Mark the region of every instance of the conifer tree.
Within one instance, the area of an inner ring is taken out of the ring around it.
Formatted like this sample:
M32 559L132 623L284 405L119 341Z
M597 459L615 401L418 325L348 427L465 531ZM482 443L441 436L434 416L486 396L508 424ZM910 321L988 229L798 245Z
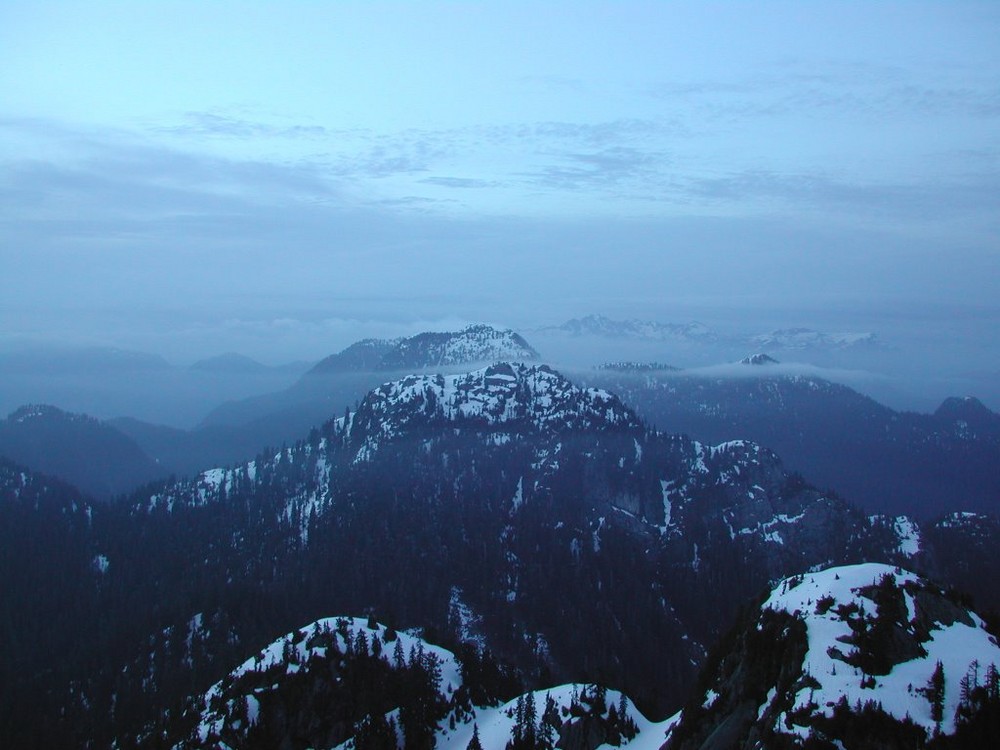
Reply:
M942 661L938 661L926 689L926 694L931 706L931 717L935 721L938 733L942 724L944 713L945 685L945 678Z
M483 748L479 736L478 728L478 724L474 724L474 731L466 750L483 750Z

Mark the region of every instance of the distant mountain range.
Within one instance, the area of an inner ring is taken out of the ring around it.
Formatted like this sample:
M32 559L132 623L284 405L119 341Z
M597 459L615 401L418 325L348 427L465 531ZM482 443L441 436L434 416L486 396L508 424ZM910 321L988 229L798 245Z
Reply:
M615 320L599 315L589 315L582 318L574 318L558 326L552 326L535 329L540 333L559 333L571 336L594 336L623 339L638 339L652 341L692 341L704 343L714 343L720 339L720 335L708 327L698 322L691 322L683 324L663 323L635 319Z
M779 329L764 334L746 335L720 332L698 322L666 323L636 319L616 320L599 315L589 315L582 318L574 318L560 325L534 329L536 333L557 334L575 337L597 337L622 340L748 347L770 351L825 351L884 347L881 339L872 332L822 332L803 327Z
M103 347L80 348L36 346L0 352L0 413L7 413L27 403L53 404L67 411L90 414L105 419L125 416L178 427L192 424L212 408L224 400L270 392L286 387L311 366L307 362L270 367L242 355L228 354L199 361L189 366L175 366L156 355Z
M786 328L751 337L748 343L763 349L799 350L818 349L842 349L866 347L873 348L882 346L882 342L876 334L868 332L853 332L825 333L806 328Z

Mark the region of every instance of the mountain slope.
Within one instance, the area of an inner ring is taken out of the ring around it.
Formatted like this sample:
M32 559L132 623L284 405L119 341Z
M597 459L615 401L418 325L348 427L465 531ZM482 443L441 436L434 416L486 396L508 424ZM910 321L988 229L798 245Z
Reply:
M0 454L39 472L51 475L73 484L93 497L105 501L154 479L167 476L170 472L147 455L132 439L108 424L84 415L71 414L51 406L24 406L0 422Z
M286 603L255 630L241 630L244 643L332 609L391 611L400 621L456 633L456 612L468 610L479 624L477 636L500 658L519 666L531 680L579 680L600 673L655 714L677 705L705 650L746 591L758 590L773 577L811 566L894 553L898 538L874 534L869 519L834 496L825 495L784 473L776 456L756 445L737 441L713 447L648 430L618 399L604 392L578 388L549 368L503 363L466 375L409 377L372 391L348 419L333 420L305 441L250 463L166 486L135 505L130 522L143 544L141 559L115 565L131 588L156 579L164 606L195 577L212 590L230 580L244 582L264 600L277 598ZM180 606L172 618L179 628L194 614ZM664 645L651 656L648 645L655 637ZM194 572L181 560L204 560ZM632 622L622 640L622 621Z
M110 563L95 539L92 522L102 508L93 508L78 489L0 458L0 653L0 743L5 747L63 747L60 711L72 706L74 699L61 691L80 663L88 663L101 641L101 595Z
M824 570L783 580L715 655L672 732L668 749L826 746L919 747L938 732L954 734L959 708L971 689L963 678L976 671L975 685L1000 663L1000 647L975 614L937 587L902 569L878 564L865 564Z
M830 487L872 512L929 519L953 511L997 512L1000 507L1000 474L994 469L1000 462L1000 418L974 399L950 399L934 414L899 413L847 387L816 377L774 372L774 366L749 368L741 376L723 377L662 371L633 373L599 370L579 375L583 382L616 393L646 420L667 431L684 433L704 442L719 442L736 438L749 439L774 449L790 466L821 487Z
M468 374L409 376L368 394L352 414L332 420L292 445L235 466L207 471L189 480L167 482L93 515L92 544L103 558L101 615L80 624L100 632L92 654L40 654L16 678L46 673L55 658L69 677L46 684L55 704L67 707L58 722L50 714L26 711L21 722L63 727L62 746L117 743L121 748L158 717L180 717L187 695L200 694L263 645L330 612L376 612L401 628L421 627L457 652L469 646L512 668L528 688L595 680L628 694L646 714L660 719L681 706L706 652L748 596L789 573L864 560L910 561L912 532L901 522L875 518L785 472L775 454L751 442L733 441L712 446L652 430L609 392L578 387L547 367L504 362ZM918 544L932 556L930 538L923 534Z
M410 372L467 369L469 365L507 360L530 361L538 359L538 353L519 335L511 331L480 324L454 332L425 332L411 337L391 340L366 339L320 361L289 388L280 392L224 403L210 412L194 432L216 429L216 438L226 443L252 438L257 448L291 442L362 399L368 391L396 376Z
M356 343L346 349L319 362L311 371L312 375L350 371L385 372L420 370L503 360L537 360L539 355L521 336L510 330L497 329L489 325L475 324L457 332L425 332L409 337L392 340L367 339Z
M410 633L399 633L368 618L325 618L278 639L211 687L201 700L192 701L181 723L189 726L180 748L252 747L264 744L286 747L429 747L466 749L475 734L484 750L504 750L510 741L521 747L537 747L536 742L557 742L561 748L588 748L600 743L622 747L659 746L667 728L647 721L624 695L592 685L566 685L522 695L503 704L484 690L474 666L475 657L463 661L450 652Z

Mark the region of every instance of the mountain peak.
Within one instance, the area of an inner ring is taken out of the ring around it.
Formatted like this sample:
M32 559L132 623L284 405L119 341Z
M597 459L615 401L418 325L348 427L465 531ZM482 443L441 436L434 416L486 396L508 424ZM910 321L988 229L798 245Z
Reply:
M761 366L778 364L778 360L775 359L764 353L758 353L746 357L740 360L740 364L746 365Z
M419 428L449 422L455 425L491 430L501 429L507 432L556 432L574 430L639 427L642 422L618 398L604 390L579 388L549 366L502 362L465 374L412 375L385 384L369 393L351 418L349 426L350 439L362 441L359 458L365 456L382 442L411 433Z
M18 408L9 415L7 420L12 423L24 423L30 420L41 419L64 419L69 420L78 415L73 415L54 406L45 404L27 404Z
M324 374L342 372L426 370L430 368L451 367L468 364L506 360L530 361L539 359L539 355L524 338L510 329L499 329L486 324L474 324L456 332L423 332L410 337L391 339L367 339L356 342L339 353L322 360L311 370L310 374Z
M701 681L707 687L700 711L686 708L669 746L673 749L699 747L705 737L726 727L728 746L742 746L748 736L775 737L774 746L785 746L777 738L820 737L836 744L877 716L901 738L910 738L897 746L915 746L937 732L954 733L956 712L963 699L961 684L964 676L1000 663L1000 649L980 618L936 586L904 569L878 563L863 563L792 576L780 582L732 641L733 646ZM750 673L760 679L748 682Z
M962 397L950 397L945 399L935 412L936 416L947 419L962 419L967 420L971 418L975 419L988 418L996 415L977 398L973 396L966 396Z
M945 425L946 429L962 439L986 438L995 441L1000 440L1000 415L992 411L977 398L970 396L964 397L952 397L945 399L934 413L934 418Z

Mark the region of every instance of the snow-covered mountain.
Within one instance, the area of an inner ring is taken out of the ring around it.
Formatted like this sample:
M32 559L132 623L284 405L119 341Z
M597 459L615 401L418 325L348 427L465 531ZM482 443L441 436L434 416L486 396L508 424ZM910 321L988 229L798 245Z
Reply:
M620 340L708 345L748 346L759 350L834 351L883 348L883 344L877 334L869 332L825 332L803 327L791 327L754 335L716 330L700 322L668 323L637 319L615 320L602 315L591 315L569 320L562 324L534 329L540 334L554 334L572 337L596 337Z
M540 357L523 337L509 329L500 329L484 324L473 324L458 332L425 332L409 337L388 340L368 339L356 343L339 353L322 360L307 374L312 376L342 372L360 372L415 371L505 360L514 361L533 361Z
M590 315L572 319L560 325L537 329L543 333L557 333L576 337L585 336L594 336L617 339L627 339L669 342L685 341L703 343L714 343L720 339L720 335L704 324L694 321L681 324L647 321L636 319L614 320L601 315Z
M370 618L325 618L279 638L213 685L202 698L190 702L184 722L192 727L176 748L213 750L255 746L293 736L298 743L321 747L354 748L436 747L466 750L475 737L482 750L504 750L510 746L588 748L598 745L637 749L660 747L671 724L649 722L624 694L592 684L568 684L530 692L504 702L488 695L483 684L469 685L462 672L477 680L473 663L463 663L455 654L412 633L398 632Z
M599 430L624 427L641 430L640 421L614 396L598 389L581 389L547 366L530 366L518 363L501 363L466 374L422 376L416 375L382 385L370 393L350 420L347 430L353 444L357 435L364 436L358 455L369 456L380 442L405 436L416 425L425 430L434 425L511 430L528 430L546 432Z
M489 708L531 690L598 679L609 689L625 691L647 715L660 720L681 706L707 652L748 598L785 575L868 560L987 572L990 546L970 544L966 516L917 527L906 518L875 518L784 470L776 454L747 440L711 444L655 431L608 391L579 387L548 367L500 363L461 375L415 375L387 383L366 395L353 413L329 421L300 440L250 461L149 488L127 506L98 507L60 546L81 551L68 562L72 575L43 563L53 555L20 511L2 531L14 541L20 571L57 601L84 602L63 618L31 610L29 621L0 622L14 654L24 631L47 633L46 642L70 643L77 633L95 633L80 652L40 647L12 661L8 693L33 697L2 715L17 737L46 726L50 746L159 744L180 741L202 721L175 709L190 695L201 695L235 668L276 637L331 611L372 612L399 629L421 627L468 665L460 690L486 681L493 687L469 698L469 706ZM215 711L232 699L232 719L246 722L252 696L265 712L264 687L290 680L275 716L298 733L291 707L308 724L313 686L295 681L318 653L309 648L302 661L241 673ZM595 699L578 711L610 721L610 709ZM368 730L378 735L395 703L372 715ZM472 741L468 724L455 717L453 742ZM936 535L963 548L956 558L939 549ZM481 733L507 719L479 713ZM0 565L0 593L19 589ZM331 683L330 663L315 674ZM436 727L453 731L446 715ZM51 674L30 691L38 674Z
M530 672L541 664L552 677L571 681L591 673L578 668L581 653L606 671L613 687L627 687L640 704L658 712L675 704L724 619L737 611L739 598L794 570L898 553L899 538L841 500L785 473L775 454L746 440L710 445L653 431L616 397L599 389L582 389L548 367L503 362L462 376L409 376L373 390L349 416L331 421L304 441L241 466L214 470L153 492L133 507L133 523L158 546L183 545L191 559L208 559L204 575L213 580L291 577L284 585L313 592L314 606L345 601L359 607L390 608L407 622L457 633L452 592L463 591L462 604L477 623L480 642ZM610 635L641 612L626 643L609 650ZM646 644L654 636L663 644L651 654ZM675 675L668 684L659 683L659 674ZM284 619L308 609L286 609ZM112 569L128 567L112 558ZM178 624L192 616L178 613Z
M1000 648L981 620L957 598L907 570L882 564L871 563L833 568L787 578L777 585L760 607L714 656L671 734L667 748L800 747L810 741L819 746L855 747L872 727L881 728L881 747L918 747L937 734L951 735L973 710L974 692L982 686L997 692Z
M747 365L762 366L778 364L778 361L766 354L762 353L759 353L750 355L740 360L740 364Z
M199 456L217 455L221 462L230 461L236 447L242 447L250 437L256 447L294 441L316 426L357 403L371 390L391 377L409 373L464 371L474 364L489 364L500 361L536 361L540 356L520 335L510 330L479 324L454 332L426 332L407 338L362 340L322 360L286 390L222 404L211 411L185 442L190 444L184 464L190 466ZM155 437L148 442L151 453L158 446ZM150 430L135 431L136 436L150 435Z
M856 348L876 348L882 346L882 342L876 334L869 332L822 332L807 328L799 327L780 329L751 337L749 343L763 349L799 350L818 349L832 350Z

